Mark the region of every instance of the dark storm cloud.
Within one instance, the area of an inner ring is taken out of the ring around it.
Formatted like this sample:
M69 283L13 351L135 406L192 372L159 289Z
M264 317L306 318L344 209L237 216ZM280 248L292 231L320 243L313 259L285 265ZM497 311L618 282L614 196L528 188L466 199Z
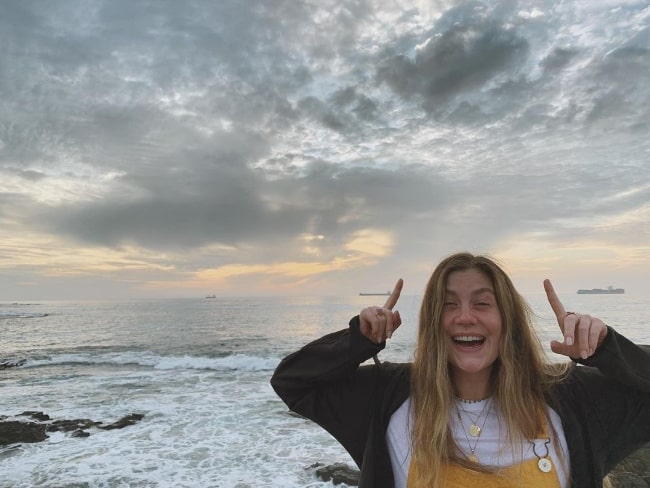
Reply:
M230 172L214 167L207 156L201 171L193 174L183 170L166 182L168 186L158 188L146 197L130 201L104 200L83 205L57 207L39 216L39 220L47 225L51 232L64 233L90 243L114 246L126 245L135 242L153 249L171 249L187 246L203 246L214 243L233 246L247 246L263 239L266 246L279 245L288 238L302 234L325 235L328 239L321 246L339 249L358 228L374 227L384 222L396 221L406 212L413 216L452 204L455 200L440 176L426 167L403 168L399 172L369 168L346 168L321 162L314 162L292 176L283 171L283 176L270 180L239 165L233 164Z
M540 65L545 71L551 73L556 72L569 65L571 61L575 56L577 54L575 50L558 47L551 51L548 55L541 60Z
M561 125L568 119L573 122L579 114L585 122L619 117L625 125L647 124L649 100L646 84L638 81L648 78L650 66L648 51L650 47L650 28L646 27L636 32L630 32L628 38L604 55L593 55L593 48L554 39L557 19L545 16L524 22L520 15L521 4L514 2L502 2L491 8L480 2L464 2L446 12L424 37L417 39L407 37L397 44L394 51L386 50L377 68L377 78L406 100L414 101L431 114L448 122L477 124L506 120L516 114L515 130L542 121L540 109L545 103L548 111L546 122ZM572 115L557 110L559 92L571 99L563 101L572 106ZM565 79L578 73L568 88ZM543 71L538 75L533 72L536 65Z
M29 41L21 50L8 53L27 75L27 84L12 87L14 102L7 107L25 120L5 124L1 134L6 157L28 167L52 159L80 159L106 171L117 170L123 174L114 179L114 190L97 199L31 209L32 224L86 242L114 246L132 242L154 248L198 246L213 242L234 244L265 235L270 239L306 231L308 221L332 222L347 210L332 199L320 209L288 190L284 197L296 197L271 209L265 200L280 183L269 184L261 173L249 166L266 153L274 132L302 118L342 132L353 129L356 119L370 119L377 107L369 97L355 93L323 100L311 95L292 104L286 98L312 79L312 71L329 69L306 64L335 55L354 36L355 20L368 13L362 2L335 3L321 30L309 22L316 10L310 4L279 2L252 3L228 2L153 3L116 1L87 4L85 9L32 2L15 11L16 23L29 23ZM174 105L173 95L195 92L195 96L177 103L183 113L175 114L160 99ZM296 185L312 195L320 190L306 175ZM215 118L225 120L229 129L213 128ZM30 174L54 174L54 169L44 169ZM66 22L69 15L79 23Z
M445 105L457 97L481 88L489 81L500 75L509 73L510 69L521 63L528 53L528 43L522 35L514 29L505 25L505 21L486 16L483 9L477 9L473 1L453 9L439 21L439 27L431 32L431 36L416 53L413 60L403 54L398 54L384 61L378 70L378 79L387 83L398 93L407 98L413 95L422 96L424 108L434 111L441 105Z

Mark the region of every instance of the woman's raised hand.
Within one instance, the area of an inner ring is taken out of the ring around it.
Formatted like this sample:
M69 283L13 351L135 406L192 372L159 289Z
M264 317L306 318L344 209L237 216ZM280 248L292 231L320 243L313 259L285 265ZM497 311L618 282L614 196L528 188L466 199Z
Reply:
M365 308L359 313L360 321L360 331L366 338L378 344L391 337L393 332L401 325L401 319L399 311L392 311L400 296L403 285L403 280L399 278L391 294L385 303L383 307L373 306Z
M567 356L574 359L580 358L585 359L594 354L606 336L608 330L606 324L601 320L597 318L573 312L567 312L556 293L550 281L547 278L544 282L544 287L549 302L556 316L559 325L564 337L564 341L551 341L551 350L556 353Z

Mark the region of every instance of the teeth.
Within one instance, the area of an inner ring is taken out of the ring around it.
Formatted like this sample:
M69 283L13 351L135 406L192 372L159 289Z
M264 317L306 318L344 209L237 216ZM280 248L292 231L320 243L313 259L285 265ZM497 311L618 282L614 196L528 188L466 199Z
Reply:
M454 338L455 341L462 342L467 342L482 341L484 337L474 336L458 336Z

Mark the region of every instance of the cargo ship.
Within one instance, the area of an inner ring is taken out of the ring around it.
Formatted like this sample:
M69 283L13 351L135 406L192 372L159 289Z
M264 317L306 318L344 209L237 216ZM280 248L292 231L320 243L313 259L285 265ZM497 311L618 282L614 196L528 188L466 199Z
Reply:
M606 289L597 288L589 289L579 289L576 294L624 294L626 291L622 288L614 288L613 286L610 286Z

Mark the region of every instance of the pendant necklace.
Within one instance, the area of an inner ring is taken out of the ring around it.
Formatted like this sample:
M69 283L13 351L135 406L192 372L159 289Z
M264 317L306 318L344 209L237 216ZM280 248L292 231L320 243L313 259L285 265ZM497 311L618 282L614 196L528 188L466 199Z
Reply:
M470 453L467 457L469 461L479 464L479 460L476 451L477 445L486 422L491 410L493 402L490 400L483 408L475 422L463 408L463 412L469 417L472 422L468 430L466 430L458 406L458 401L456 404L456 413L468 446ZM479 427L478 423L485 410L489 403L489 407L481 425ZM468 431L471 436L476 438L472 446L472 444L468 435Z
M475 420L470 413L466 411L464 407L460 406L463 412L469 419L471 423L468 429L469 434L473 437L479 437L481 433L482 428L479 424L480 419L489 403L486 403L483 407L481 411L479 412L478 416ZM459 403L465 403L465 400L459 399ZM459 415L458 407L457 403L457 412ZM468 402L471 403L478 403L476 402ZM489 402L490 406L491 408L491 402ZM460 421L460 415L459 418Z

